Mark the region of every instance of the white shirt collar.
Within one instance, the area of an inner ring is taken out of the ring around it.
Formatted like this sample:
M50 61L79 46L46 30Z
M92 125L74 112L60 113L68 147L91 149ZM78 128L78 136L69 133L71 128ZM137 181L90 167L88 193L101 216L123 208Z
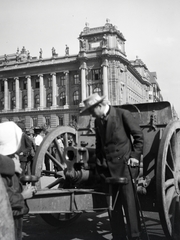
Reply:
M104 111L104 116L106 116L109 110L110 106L108 105L106 105Z

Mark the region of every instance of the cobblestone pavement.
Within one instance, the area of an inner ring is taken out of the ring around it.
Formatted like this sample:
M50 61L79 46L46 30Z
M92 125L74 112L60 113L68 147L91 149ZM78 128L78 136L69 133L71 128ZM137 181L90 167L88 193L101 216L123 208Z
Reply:
M111 240L112 238L109 219L107 213L84 213L72 224L67 227L61 229L59 228L55 228L49 225L38 215L28 215L24 217L23 240ZM144 216L147 230L149 235L150 240L164 240L166 239L163 233L162 228L160 224L159 218L157 213L148 212L144 212ZM145 234L143 237L142 235L142 240L146 240Z

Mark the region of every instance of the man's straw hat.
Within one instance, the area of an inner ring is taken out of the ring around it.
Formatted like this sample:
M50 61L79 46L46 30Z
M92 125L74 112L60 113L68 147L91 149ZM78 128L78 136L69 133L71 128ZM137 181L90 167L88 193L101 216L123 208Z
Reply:
M83 108L80 112L80 115L86 115L90 113L89 110L91 109L100 103L105 99L105 96L101 96L103 97L99 96L99 94L97 93L95 93L93 94L83 101L84 105L85 105L84 110Z

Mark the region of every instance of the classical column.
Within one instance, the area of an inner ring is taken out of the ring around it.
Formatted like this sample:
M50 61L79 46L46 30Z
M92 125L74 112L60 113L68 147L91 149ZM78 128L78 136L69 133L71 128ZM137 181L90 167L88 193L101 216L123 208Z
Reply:
M52 108L56 108L57 106L57 86L56 73L51 73L52 79Z
M31 80L31 76L27 75L29 76L26 76L27 82L27 98L28 104L27 108L30 110L32 106L32 91Z
M43 109L44 107L44 83L43 74L39 74L38 77L39 77L40 87L40 109Z
M87 66L85 62L83 62L80 68L81 70L81 99L83 103L83 100L85 100L87 96L87 92L86 89L87 91L86 84L86 72ZM80 107L82 104L82 103L80 103Z
M66 103L64 107L67 108L69 108L69 71L65 71L64 73L65 75L66 89Z
M89 95L93 94L93 89L91 84L90 83L88 90L89 88Z
M102 65L103 69L103 95L107 97L108 100L108 61L109 60L105 59Z
M19 82L19 78L17 77L14 78L15 82L15 96L16 106L16 110L19 110L19 99L20 95Z
M8 83L7 78L5 78L3 79L4 83L4 111L5 111L9 110L8 103L9 92L8 87Z

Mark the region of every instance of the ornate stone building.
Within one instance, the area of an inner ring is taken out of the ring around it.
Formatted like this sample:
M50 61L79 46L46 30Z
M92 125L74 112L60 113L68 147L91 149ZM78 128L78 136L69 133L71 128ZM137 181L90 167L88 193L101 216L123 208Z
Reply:
M126 40L121 32L107 20L106 24L102 27L90 28L87 24L79 36L79 51L77 55L70 55L68 45L66 47L64 56L58 56L54 47L52 50L52 55L48 58L43 58L43 53L41 48L38 57L32 57L24 46L20 52L18 48L16 53L8 55L0 56L0 122L10 120L17 121L24 120L26 128L29 128L46 124L52 128L61 125L69 125L78 119L80 107L83 107L82 101L92 93L97 92L101 95L106 95L110 101L112 105L119 105L129 103L139 103L157 101L162 100L159 87L156 80L156 72L151 73L143 62L138 58L134 61L129 61L126 56L125 45Z

